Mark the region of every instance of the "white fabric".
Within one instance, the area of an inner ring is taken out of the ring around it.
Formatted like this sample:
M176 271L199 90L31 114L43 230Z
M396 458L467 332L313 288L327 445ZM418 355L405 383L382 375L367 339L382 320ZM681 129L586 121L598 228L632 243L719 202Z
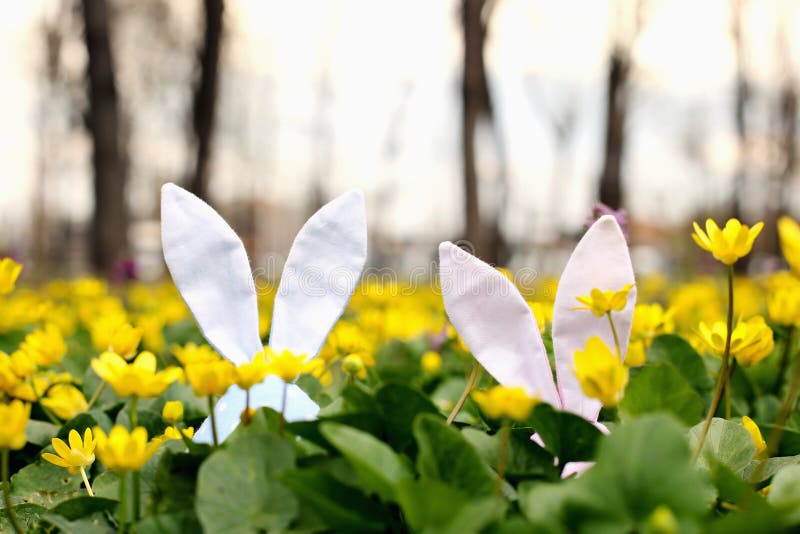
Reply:
M316 356L330 331L343 312L355 288L365 264L367 252L367 233L364 197L360 191L351 191L340 196L324 206L307 221L296 237L285 264L274 305L269 343L271 348L277 351L288 349L297 354L306 354L310 357Z
M168 268L181 295L192 312L204 336L218 352L236 364L245 363L263 349L258 334L258 315L256 295L250 266L244 246L236 234L214 209L194 195L173 184L165 184L162 188L161 211L161 228L163 252Z
M544 401L559 408L560 402L553 380L546 352L533 313L516 288L505 276L487 264L449 242L443 242L439 248L439 271L442 295L447 313L452 323L476 359L502 385L523 387L530 395L538 395Z
M584 395L573 369L573 357L576 350L583 350L589 337L598 336L614 351L614 340L607 317L597 317L587 310L575 310L580 304L576 297L589 294L593 288L617 291L627 284L635 283L628 247L622 232L613 216L607 215L597 220L585 234L574 250L559 281L554 307L552 332L559 391L565 410L578 414L591 421L596 421L602 406L600 402ZM636 298L636 287L630 290L626 307L620 312L611 312L619 338L623 358L627 347Z
M247 362L262 349L258 333L258 312L254 284L244 246L234 232L212 208L192 194L172 184L162 187L162 243L166 262L176 286L192 312L207 340L224 356L236 364ZM352 192L339 197L319 210L300 231L290 252L276 299L271 340L271 347L315 355L347 303L366 261L366 223L363 194ZM236 428L245 405L245 392L234 386L219 400L214 410L220 442ZM290 421L314 419L320 409L300 388L292 384L287 389L286 419ZM251 390L250 403L253 408L266 406L280 410L284 384L278 377L271 376ZM210 443L213 439L208 418L193 437L196 442Z

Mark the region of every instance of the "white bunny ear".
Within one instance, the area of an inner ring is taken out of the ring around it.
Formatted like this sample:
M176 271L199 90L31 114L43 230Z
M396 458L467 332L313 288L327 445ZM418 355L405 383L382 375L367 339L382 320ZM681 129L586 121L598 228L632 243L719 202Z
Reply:
M439 270L441 289L446 310L450 320L480 364L500 383L506 386L521 386L530 394L539 395L542 400L556 407L561 406L544 346L533 313L516 288L505 276L492 267L449 242L442 242L439 247Z
M214 409L219 443L223 442L234 430L240 424L240 416L246 405L246 395L244 391L234 385L228 391L217 403ZM287 391L285 417L288 422L310 420L315 419L319 411L319 407L296 385L290 384ZM275 376L268 376L263 382L254 386L250 391L250 406L254 408L268 406L279 411L282 401L283 381ZM193 437L193 442L213 444L213 436L210 419L206 418Z
M180 293L193 314L204 336L222 355L237 364L246 362L263 349L258 334L258 315L255 288L246 252L240 239L214 209L197 197L174 184L168 183L162 187L161 211L162 247L167 266Z
M366 215L363 194L359 191L351 191L338 197L324 206L309 219L296 236L285 265L275 300L269 342L270 347L277 351L287 349L297 354L307 354L312 358L318 353L330 330L342 314L359 279L366 260L367 245Z
M552 333L559 389L565 409L595 422L602 406L599 401L585 396L574 373L574 352L583 349L589 337L597 335L613 350L615 342L606 316L598 317L586 310L575 310L580 304L577 297L589 294L594 287L604 291L621 289L627 284L635 284L634 275L628 248L624 235L613 216L607 215L597 220L589 229L575 248L565 268L558 285L554 307ZM619 336L623 358L627 347L636 297L636 288L632 287L624 310L611 314Z

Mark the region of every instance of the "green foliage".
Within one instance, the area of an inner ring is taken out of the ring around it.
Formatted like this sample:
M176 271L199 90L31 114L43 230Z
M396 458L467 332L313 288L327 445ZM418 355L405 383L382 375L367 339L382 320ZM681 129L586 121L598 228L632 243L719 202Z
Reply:
M700 396L672 364L667 362L659 362L652 364L648 364L632 377L619 406L620 417L626 419L649 413L660 412L670 413L687 425L691 425L702 419L704 414L704 403Z
M198 471L195 509L201 525L207 532L247 533L262 530L271 531L286 528L297 515L298 505L296 497L280 480L280 474L295 467L295 458L292 446L286 441L267 434L250 434L228 442L226 447L215 452L202 464Z

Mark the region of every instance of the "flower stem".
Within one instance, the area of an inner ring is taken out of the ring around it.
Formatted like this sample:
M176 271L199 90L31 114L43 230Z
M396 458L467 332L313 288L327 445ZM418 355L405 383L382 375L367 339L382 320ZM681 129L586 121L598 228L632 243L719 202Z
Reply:
M765 465L767 459L777 452L783 433L785 423L797 404L798 396L800 393L800 362L795 362L792 373L788 389L784 398L774 426L767 441L767 447L766 452L761 458L757 467L754 471L750 481L752 485L756 484Z
M285 427L285 413L287 401L287 395L289 386L288 382L284 382L281 401L280 417L279 421L278 434L279 436L283 436Z
M138 408L138 397L134 395L131 397L130 408L130 418L131 432L137 426L138 422L137 410Z
M44 413L50 421L52 423L56 425L57 426L61 426L62 423L59 420L52 412L50 409L45 406L40 402L39 405Z
M209 414L211 425L212 435L214 447L219 445L217 430L216 422L216 418L214 410L214 396L209 394L208 399Z
M119 506L118 529L118 533L124 533L127 521L127 495L126 486L127 478L126 473L122 472L119 477Z
M0 459L2 475L3 494L6 512L7 517L11 523L14 530L17 534L22 534L25 532L18 519L12 505L10 493L9 470L9 449L3 448L0 453L1 459Z
M133 471L132 474L132 518L134 522L138 521L140 516L140 512L141 482L141 476L139 471Z
M97 389L95 391L88 403L86 410L89 410L95 405L105 388L106 384L105 382L101 382Z
M725 418L730 420L731 414L731 380L736 368L738 362L734 357L730 363L728 372L728 376L726 380L726 387L724 388L725 398Z
M734 303L733 280L733 266L730 265L728 271L728 294L727 327L725 347L724 353L722 359L722 366L720 370L711 405L707 415L692 458L692 462L695 462L699 456L702 449L710 427L711 422L718 407L721 397L729 378L729 363L733 321L733 307Z
M482 369L480 365L476 362L474 365L468 378L463 392L447 419L447 425L451 425L462 408L469 394L478 382Z
M788 366L792 348L793 348L797 329L793 324L789 329L787 339L783 348L776 380L774 388L775 394L779 393L781 386L783 382L786 370Z
M496 467L497 479L495 490L495 496L500 496L507 463L508 451L511 428L508 419L504 419L499 432L500 434L500 442Z
M615 345L616 353L621 362L622 359L621 347L617 331L612 318L611 311L607 311L606 315L608 319Z
M87 476L85 470L83 466L81 466L80 469L80 473L82 477L84 483L89 496L94 497L94 493L93 492Z

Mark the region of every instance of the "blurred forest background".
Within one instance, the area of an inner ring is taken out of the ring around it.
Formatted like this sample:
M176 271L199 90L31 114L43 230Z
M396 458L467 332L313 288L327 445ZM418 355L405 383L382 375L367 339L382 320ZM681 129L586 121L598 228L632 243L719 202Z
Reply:
M7 4L0 22L0 113L0 252L25 261L28 276L72 275L89 271L154 278L162 274L158 220L160 185L172 180L215 205L244 240L256 268L271 254L284 255L307 215L338 194L355 186L366 191L372 265L405 270L431 262L440 239L468 239L488 262L558 272L596 201L627 211L636 269L674 272L699 262L689 237L691 219L739 217L746 223L767 222L750 269L768 269L778 260L774 222L780 214L800 215L797 178L800 0L318 0L34 0Z

